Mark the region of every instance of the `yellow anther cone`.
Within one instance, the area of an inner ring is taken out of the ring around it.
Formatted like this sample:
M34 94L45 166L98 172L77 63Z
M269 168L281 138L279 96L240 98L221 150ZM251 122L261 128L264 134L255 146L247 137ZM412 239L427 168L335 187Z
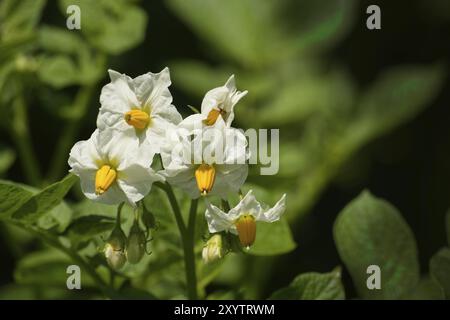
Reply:
M214 184L215 178L215 170L214 166L206 164L202 164L197 168L195 172L195 176L197 184L199 190L202 195L205 195L210 192Z
M251 246L254 242L256 237L256 223L255 218L251 215L243 215L237 219L235 223L235 224L241 244L243 247L247 247Z
M150 119L148 113L138 109L134 109L125 113L124 118L127 123L128 124L138 129L142 129L146 128L149 123Z
M116 171L108 165L103 165L98 171L97 169L95 180L95 190L96 194L100 195L107 191L109 187L113 184L116 179L117 175Z

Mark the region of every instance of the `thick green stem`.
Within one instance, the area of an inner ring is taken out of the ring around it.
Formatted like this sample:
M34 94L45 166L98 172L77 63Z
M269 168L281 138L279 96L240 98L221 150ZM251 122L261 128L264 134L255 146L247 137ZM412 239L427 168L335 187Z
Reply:
M183 247L184 255L185 269L187 289L187 295L189 299L194 300L198 298L197 288L196 267L195 256L194 252L195 234L196 215L197 211L198 199L192 200L190 209L188 223L186 227L179 206L172 188L168 183L164 184L157 183L155 185L165 191L167 195L174 214L181 237Z

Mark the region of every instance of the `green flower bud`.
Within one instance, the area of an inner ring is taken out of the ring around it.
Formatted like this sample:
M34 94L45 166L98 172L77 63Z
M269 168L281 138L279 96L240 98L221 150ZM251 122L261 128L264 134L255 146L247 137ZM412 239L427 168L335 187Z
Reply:
M108 265L115 270L117 270L123 267L126 261L125 250L126 243L127 241L126 236L118 224L113 230L110 235L105 246L104 252Z
M207 264L220 259L225 255L226 251L223 246L222 235L220 234L215 234L208 240L203 248L202 253L202 257L205 264Z
M130 231L128 238L126 249L126 256L129 263L134 264L138 263L142 258L146 250L146 246L147 240L144 231L140 229L139 224L136 219Z

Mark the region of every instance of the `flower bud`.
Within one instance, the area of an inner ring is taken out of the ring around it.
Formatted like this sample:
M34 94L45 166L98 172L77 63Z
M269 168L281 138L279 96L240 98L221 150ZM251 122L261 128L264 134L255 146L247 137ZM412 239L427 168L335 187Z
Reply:
M130 231L128 238L126 249L126 256L129 263L134 264L138 263L142 258L145 252L147 240L144 231L140 229L139 224L136 219Z
M104 251L106 259L111 268L117 270L123 267L126 261L125 251L125 247L127 240L125 234L118 224L113 230L110 235L105 246Z
M207 264L220 259L225 255L225 251L223 246L222 235L220 234L215 234L209 239L203 248L202 253L202 257L205 264Z

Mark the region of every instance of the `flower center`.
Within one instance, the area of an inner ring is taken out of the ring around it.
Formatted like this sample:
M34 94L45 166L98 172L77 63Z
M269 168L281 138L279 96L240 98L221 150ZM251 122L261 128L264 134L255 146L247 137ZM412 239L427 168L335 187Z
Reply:
M202 164L196 169L195 174L195 176L197 184L199 190L202 195L205 195L210 192L214 184L215 178L215 172L216 174L215 168L211 165L206 164Z
M220 114L223 118L226 114L226 110L225 112L223 109L212 109L208 114L207 118L204 120L202 121L208 126L214 125Z
M117 172L112 168L108 165L104 165L99 169L97 170L95 180L95 191L97 195L100 195L107 191L109 187L113 184L116 179L117 175Z
M241 215L235 222L236 230L237 228L239 238L241 245L248 248L250 246L254 243L256 236L256 223L255 219L252 215L248 214L244 214L246 215Z
M128 124L136 128L137 129L143 129L147 127L150 121L150 119L149 114L141 110L137 109L134 109L129 111L124 114L124 118L127 123Z

